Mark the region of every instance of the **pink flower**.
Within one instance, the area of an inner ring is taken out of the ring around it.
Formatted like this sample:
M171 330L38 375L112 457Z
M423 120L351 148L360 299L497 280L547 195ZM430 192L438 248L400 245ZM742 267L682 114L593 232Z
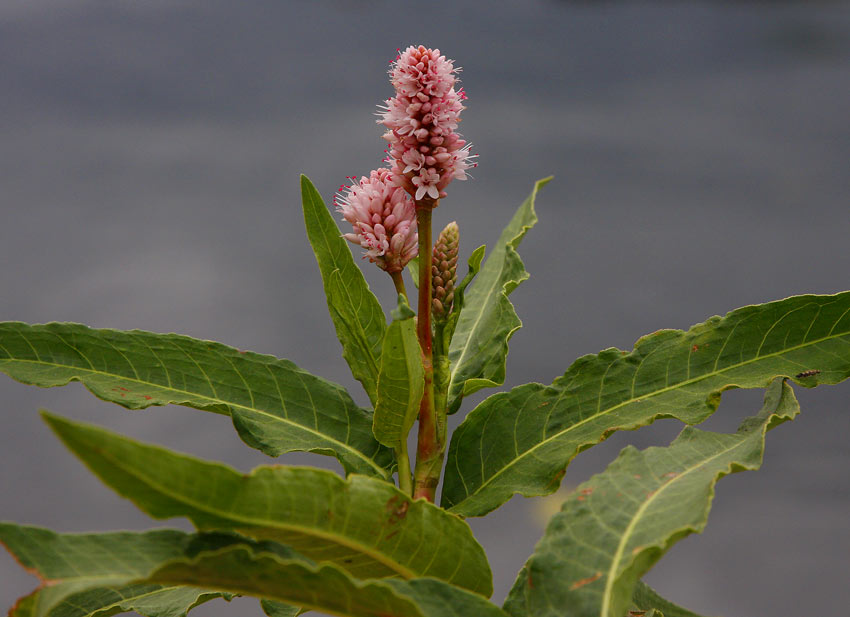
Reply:
M466 170L477 165L470 160L477 156L470 153L469 146L456 131L466 95L455 87L457 82L453 62L440 55L439 50L411 46L398 55L390 70L391 80L397 95L387 100L386 105L381 107L379 122L390 130L383 137L389 142L388 159L396 185L404 188L417 201L427 197L433 201L445 196L445 188L453 179L466 180Z
M353 227L353 233L342 234L346 239L366 249L364 256L384 270L391 272L401 271L404 267L418 253L418 240L415 205L404 189L392 182L392 172L387 168L371 171L369 178L363 177L351 185L341 187L334 200L337 209Z

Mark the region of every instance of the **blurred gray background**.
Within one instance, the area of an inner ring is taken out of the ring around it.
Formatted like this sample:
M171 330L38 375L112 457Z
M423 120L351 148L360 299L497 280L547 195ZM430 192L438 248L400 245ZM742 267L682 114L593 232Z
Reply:
M349 388L361 403L365 400L340 356L300 214L298 173L309 174L327 200L346 175L364 174L381 163L383 143L372 112L392 92L385 72L397 48L420 42L440 49L460 65L469 100L461 129L481 157L474 181L454 184L435 215L436 227L458 220L464 252L493 240L538 177L556 175L537 200L541 222L520 248L532 277L512 297L526 326L511 341L507 386L554 379L578 356L612 346L629 349L639 336L663 327L683 328L738 307L806 292L831 293L850 288L848 190L850 183L850 6L836 2L406 2L163 0L0 0L0 320L79 321L95 326L178 332L284 357ZM850 383L798 392L804 415L770 434L764 469L720 481L706 534L685 539L652 571L647 580L670 598L711 616L842 615L850 603ZM77 384L51 390L32 389L0 376L0 518L74 531L185 526L183 521L152 522L102 485L62 448L36 416L40 407L248 470L270 460L241 444L227 418L172 406L132 412L96 400ZM487 518L469 521L491 556L499 603L559 501L516 498ZM625 444L667 444L680 428L670 420L634 433L621 433L578 458L565 475L566 490L603 468ZM729 431L760 406L760 392L730 392L706 427ZM36 584L4 552L0 557L0 605L7 606ZM261 614L254 599L201 606L196 616ZM388 306L394 295L388 278L364 261L371 287ZM293 454L283 462L336 466L330 458Z

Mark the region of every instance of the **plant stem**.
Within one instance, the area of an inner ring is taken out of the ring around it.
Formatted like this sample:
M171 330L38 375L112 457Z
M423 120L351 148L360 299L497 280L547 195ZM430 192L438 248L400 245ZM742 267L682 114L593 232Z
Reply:
M398 294L404 295L406 299L408 298L402 274L402 271L398 270L400 271L389 272Z
M434 503L436 488L439 482L445 446L445 432L439 430L434 401L434 376L431 327L432 286L431 277L432 210L438 203L428 199L416 201L419 255L419 276L417 328L417 334L421 348L424 373L424 393L420 404L417 455L414 473L414 498L423 497Z

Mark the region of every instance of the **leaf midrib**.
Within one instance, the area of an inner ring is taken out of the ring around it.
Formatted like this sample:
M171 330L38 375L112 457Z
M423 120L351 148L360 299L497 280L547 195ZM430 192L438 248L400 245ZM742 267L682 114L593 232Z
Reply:
M612 563L607 574L606 584L603 594L603 603L600 613L601 617L607 617L610 604L610 598L614 582L614 576L619 562L622 557L628 539L643 516L648 507L662 494L689 474L705 466L715 459L728 453L740 447L747 439L738 441L707 459L703 459L697 464L679 474L662 485L647 499L640 506L624 531L612 559ZM766 425L766 423L758 428L759 433ZM715 476L719 473L724 470L719 470Z
M236 513L218 510L190 498L182 493L173 491L148 477L138 474L133 466L122 465L123 460L100 450L97 455L111 462L126 473L177 502L187 505L208 514L234 522L244 523L250 526L263 527L280 530L300 532L308 536L320 538L357 551L370 557L408 579L416 577L416 573L396 561L390 560L384 557L384 553L367 550L369 547L358 542L346 542L346 537L323 532L314 528L305 527L301 525L283 524L279 521L270 521L259 518L249 518Z
M113 379L136 383L141 385L201 399L208 401L213 404L219 404L260 414L276 421L296 427L306 432L322 438L353 454L367 463L378 472L381 477L386 477L386 471L363 453L347 444L307 426L292 421L285 417L277 416L267 411L222 399L169 386L163 386L155 383L102 371L77 367L69 367L68 365L40 360L33 360L13 358L0 360L3 363L26 363L82 372ZM78 377L70 377L66 383L73 381L83 381ZM184 404L177 401L170 401L169 404ZM219 413L214 410L205 410Z
M845 331L836 335L832 335L791 347L762 356L758 356L746 361L731 365L719 370L715 370L699 377L686 380L645 395L630 398L589 417L583 419L564 430L546 438L525 451L485 480L473 493L467 493L463 500L452 506L449 511L456 509L459 505L467 501L473 496L477 495L497 478L520 461L542 447L588 422L615 411L620 408L636 401L654 397L726 372L762 360L774 357L806 347L845 336L849 333Z

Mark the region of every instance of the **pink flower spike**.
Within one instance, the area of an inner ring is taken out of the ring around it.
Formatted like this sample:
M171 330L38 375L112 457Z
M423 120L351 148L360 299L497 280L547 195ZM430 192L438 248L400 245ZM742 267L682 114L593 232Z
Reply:
M391 65L389 73L397 95L379 106L378 122L390 130L382 136L390 143L386 151L394 179L392 184L402 187L417 201L428 198L434 202L445 195L444 188L454 179L463 180L467 178L466 170L475 166L470 160L476 156L470 153L469 146L456 131L466 95L462 89L456 89L458 69L436 49L411 46L399 54Z
M350 186L343 186L333 200L337 209L353 227L353 233L342 234L344 238L366 250L364 256L384 270L390 273L401 271L404 267L418 252L418 238L414 203L403 187L393 183L393 177L390 169L385 168L371 171L369 178L364 177Z

